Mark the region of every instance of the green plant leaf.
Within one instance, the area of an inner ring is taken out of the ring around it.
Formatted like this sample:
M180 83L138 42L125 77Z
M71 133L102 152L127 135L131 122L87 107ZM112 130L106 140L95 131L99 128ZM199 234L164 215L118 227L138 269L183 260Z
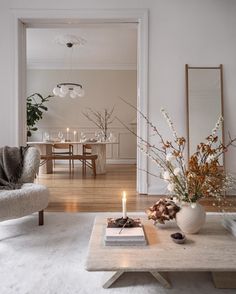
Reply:
M44 97L39 93L34 93L27 97L26 102L27 123L28 130L27 131L27 135L29 138L32 134L31 130L32 131L35 131L39 129L34 125L40 120L41 118L42 120L43 114L44 112L48 111L48 107L45 106L44 103L49 101L50 98L54 97L54 95L49 95L45 97Z

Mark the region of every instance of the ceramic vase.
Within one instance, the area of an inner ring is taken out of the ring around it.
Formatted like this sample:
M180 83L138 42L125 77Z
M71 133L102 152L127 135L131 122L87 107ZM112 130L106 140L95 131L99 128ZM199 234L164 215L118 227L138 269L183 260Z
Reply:
M176 215L176 221L178 226L181 230L183 232L186 234L193 234L198 233L200 229L201 229L205 222L206 217L206 213L203 207L198 203L191 204L189 203L183 203L180 210Z

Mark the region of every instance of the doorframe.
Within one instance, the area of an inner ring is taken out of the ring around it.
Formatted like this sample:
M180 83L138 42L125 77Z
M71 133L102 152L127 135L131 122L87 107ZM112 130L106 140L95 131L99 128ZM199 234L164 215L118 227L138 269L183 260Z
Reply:
M15 142L19 145L25 145L27 140L26 133L26 105L25 101L26 93L26 79L27 75L26 52L26 29L30 27L40 28L77 26L81 23L100 23L112 23L116 22L127 23L138 23L138 42L137 46L138 50L137 63L137 108L143 113L148 116L148 39L148 19L149 17L147 9L123 9L71 10L58 9L52 10L46 9L44 10L13 10L14 32L13 48L15 48L14 61L14 80L15 89L14 100L16 106L15 121ZM142 170L148 171L148 160L147 155L143 153L137 147L137 184L136 188L138 193L143 194L147 194L148 188L148 174ZM140 114L137 112L137 134L145 140L148 138L148 129L147 125L142 123Z

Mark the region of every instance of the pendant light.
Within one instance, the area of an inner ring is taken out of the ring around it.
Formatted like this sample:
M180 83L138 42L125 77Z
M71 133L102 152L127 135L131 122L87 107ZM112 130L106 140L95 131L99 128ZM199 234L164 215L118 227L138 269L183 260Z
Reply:
M80 83L68 82L61 82L63 83L59 83L54 87L53 92L54 96L65 97L68 95L72 98L81 97L83 97L85 93L83 88L81 84ZM86 42L83 38L72 35L65 35L61 36L58 36L55 40L56 43L64 46L70 50L70 70L71 72L73 47L76 46L84 45Z

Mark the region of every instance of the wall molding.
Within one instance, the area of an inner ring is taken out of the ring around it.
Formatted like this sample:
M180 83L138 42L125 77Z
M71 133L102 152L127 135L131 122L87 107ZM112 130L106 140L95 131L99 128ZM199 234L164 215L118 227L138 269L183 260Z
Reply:
M92 64L86 63L73 63L72 67L70 68L69 66L65 66L65 62L61 60L50 59L44 60L46 59L31 59L27 60L27 69L31 69L34 70L38 69L47 70L77 70L75 69L82 70L137 70L137 65L132 63L117 64L107 63L108 64L102 63L90 63Z
M122 164L127 165L125 164L130 165L134 165L136 164L136 160L132 159L125 159L127 160L121 159L107 159L106 162L107 164L116 165L116 164L119 165L124 165ZM65 160L57 160L56 163L64 165L68 165L68 159L67 161ZM76 162L76 166L78 163L79 167L81 165L82 167L82 163L78 162Z

